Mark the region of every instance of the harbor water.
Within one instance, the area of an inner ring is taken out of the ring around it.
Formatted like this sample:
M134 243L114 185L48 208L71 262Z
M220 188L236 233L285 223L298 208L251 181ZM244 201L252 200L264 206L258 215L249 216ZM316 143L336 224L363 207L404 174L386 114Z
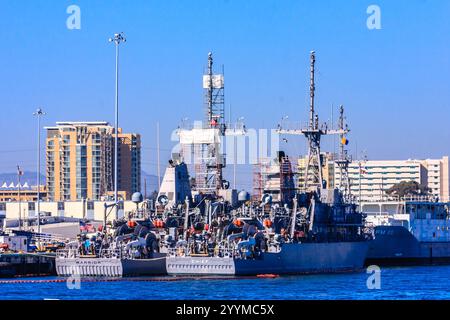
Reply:
M1 299L26 300L58 299L65 300L95 300L99 299L142 300L239 300L322 300L327 299L338 300L343 299L370 300L397 299L402 300L443 299L450 300L450 266L423 266L419 267L382 267L380 275L380 289L368 289L367 282L371 274L365 272L321 275L286 276L274 278L259 278L253 277L218 279L158 277L150 278L129 278L106 281L92 280L82 281L79 285L72 283L68 285L64 279L56 277L0 279L0 291L2 295Z

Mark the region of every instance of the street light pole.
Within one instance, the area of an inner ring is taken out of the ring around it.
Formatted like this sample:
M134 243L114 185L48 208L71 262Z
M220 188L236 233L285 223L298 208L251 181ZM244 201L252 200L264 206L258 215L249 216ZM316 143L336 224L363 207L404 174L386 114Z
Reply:
M118 213L119 209L118 202L118 133L119 111L118 91L119 87L118 83L119 71L119 44L122 42L126 42L126 39L123 33L118 33L114 34L114 37L109 39L109 42L114 42L116 49L115 74L115 137L114 160L114 197L116 216L115 218L118 219Z
M361 173L362 167L361 161L359 161L359 189L359 212L361 212L361 207L362 209L361 204L361 179L362 171Z
M40 120L41 116L45 115L45 114L41 108L39 108L32 114L36 116L37 116L37 124L38 122L37 131L37 147L38 145L37 152L37 223L38 233L40 233L40 147Z

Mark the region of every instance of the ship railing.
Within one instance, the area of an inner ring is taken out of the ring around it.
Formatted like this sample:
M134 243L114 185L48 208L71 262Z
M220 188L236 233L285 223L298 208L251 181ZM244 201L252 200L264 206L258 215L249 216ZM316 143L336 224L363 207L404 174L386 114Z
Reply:
M76 258L79 256L79 252L78 249L60 249L56 250L56 257L59 258Z
M233 257L237 256L238 251L234 248L230 248L225 246L219 245L214 248L211 252L193 252L189 246L179 246L172 248L168 248L168 256L171 257L180 257L191 256L202 255L202 254L215 257Z
M80 252L79 248L68 248L70 249L64 248L66 249L58 249L56 252L56 256L59 258L72 258L89 257L93 257L93 256L101 258L120 258L128 256L127 254L123 252L119 249L101 249L97 256L97 254L80 254Z
M125 251L118 248L114 248L116 249L104 249L100 250L99 257L104 258L120 258L127 257L128 255Z
M384 196L362 197L361 198L361 203L363 204L368 203L391 202L434 202L436 201L436 197L431 195L411 195L400 197L401 196L389 195L382 195ZM355 201L358 202L358 198L359 197L355 196Z
M205 255L209 257L231 258L242 259L251 259L255 257L258 253L249 247L245 247L239 248L235 246L218 245L210 252L201 253L196 252L192 252L189 246L183 245L172 248L168 248L168 256L173 258L178 257L190 257L201 256ZM281 248L279 248L275 251L277 252L281 251Z
M31 238L32 241L36 243L40 243L59 242L66 242L67 240L68 239L62 236L63 235L53 234L33 234Z

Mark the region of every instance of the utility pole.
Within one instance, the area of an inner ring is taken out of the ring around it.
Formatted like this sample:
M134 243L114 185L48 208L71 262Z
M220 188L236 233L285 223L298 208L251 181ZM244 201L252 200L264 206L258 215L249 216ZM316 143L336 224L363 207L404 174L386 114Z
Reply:
M22 172L19 165L17 165L18 184L18 193L19 211L19 230L22 230L22 226L21 211L21 182L20 178L23 173Z
M367 159L365 156L363 159L358 161L359 171L359 208L360 213L362 209L362 181L361 183L363 171L362 167L363 163L366 164ZM364 174L366 174L366 172L364 169Z
M119 102L118 97L119 99L118 91L119 87L118 83L119 71L119 44L122 42L126 42L126 39L123 33L118 33L114 34L114 37L109 39L109 42L114 42L116 49L115 74L115 132L114 165L114 194L115 208L116 214L115 218L118 219L118 213L119 209L118 200L118 142L119 136L118 138L119 106Z
M236 189L236 172L237 154L237 139L235 135L233 137L233 161L233 189Z
M39 108L33 113L37 118L37 124L38 122L37 131L37 147L38 145L37 152L37 223L38 233L40 233L40 118L45 114L41 108Z
M147 197L147 180L148 179L144 178L144 198L146 201Z

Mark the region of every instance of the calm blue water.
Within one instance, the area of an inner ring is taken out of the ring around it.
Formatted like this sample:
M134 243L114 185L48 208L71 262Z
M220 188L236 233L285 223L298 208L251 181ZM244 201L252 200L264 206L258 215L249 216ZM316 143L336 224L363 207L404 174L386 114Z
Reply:
M368 274L362 273L325 275L290 276L268 279L253 278L218 280L192 279L173 281L164 281L165 277L155 281L149 281L149 277L108 282L82 282L80 289L68 289L65 282L53 283L22 283L14 282L4 283L6 279L2 279L0 286L1 299L126 299L223 299L227 300L240 299L312 299L316 300L327 299L450 299L450 266L435 266L431 267L409 267L381 268L381 290L368 290L366 284ZM59 278L29 278L24 280L42 280Z

